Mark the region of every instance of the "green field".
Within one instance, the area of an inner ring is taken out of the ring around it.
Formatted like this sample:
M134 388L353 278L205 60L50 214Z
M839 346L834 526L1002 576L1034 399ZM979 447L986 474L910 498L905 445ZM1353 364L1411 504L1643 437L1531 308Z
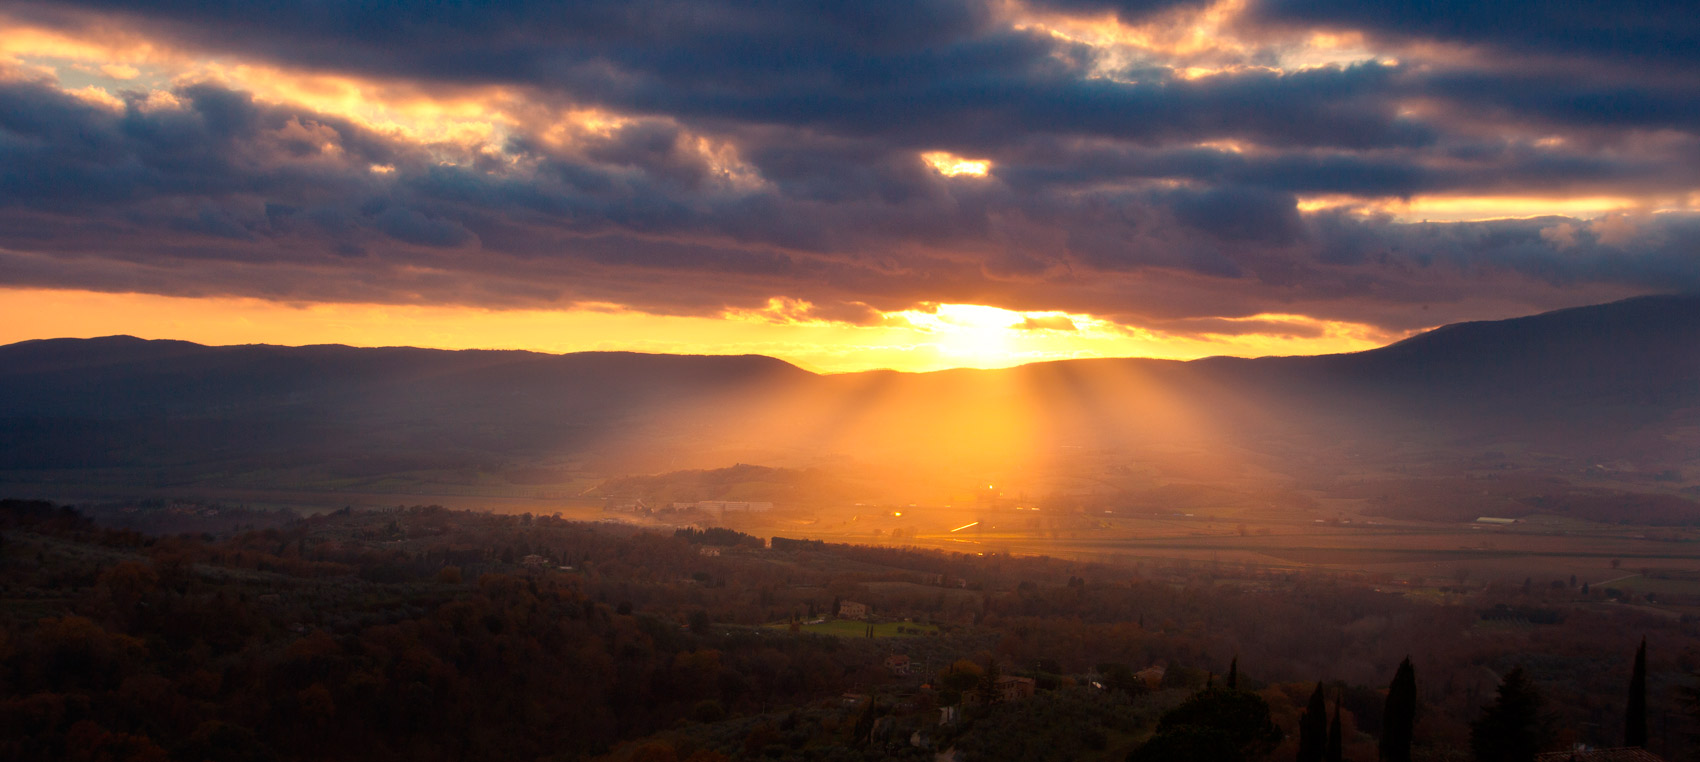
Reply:
M1651 578L1637 573L1627 577L1596 583L1599 588L1613 588L1645 594L1650 593L1669 595L1700 595L1700 580L1690 579L1663 579L1655 577Z
M856 620L830 619L823 622L802 625L800 629L804 632L842 637L866 637L868 623ZM873 624L875 638L895 637L910 637L923 634L935 634L938 628L934 625L906 622L878 622ZM784 629L789 628L789 623L768 624L769 628Z

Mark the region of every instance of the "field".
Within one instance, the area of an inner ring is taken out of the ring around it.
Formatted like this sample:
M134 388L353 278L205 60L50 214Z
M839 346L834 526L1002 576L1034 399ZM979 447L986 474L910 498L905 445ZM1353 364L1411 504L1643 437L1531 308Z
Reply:
M839 619L829 619L819 622L802 624L801 628L803 632L841 637L866 637L869 623L857 620ZM910 622L877 622L872 624L874 638L907 637L936 633L938 628L933 625ZM772 628L781 629L789 627L787 622L767 625Z
M1699 593L1700 553L1700 531L1692 527L1653 527L1587 522L1568 517L1528 516L1511 525L1386 519L1348 512L1337 503L1316 511L1231 511L1160 514L1050 515L1031 509L1000 509L981 506L929 506L851 515L738 527L744 531L851 543L924 547L971 554L1047 555L1070 560L1226 567L1263 572L1314 570L1381 576L1419 586L1470 583L1570 580L1596 585L1622 579L1621 588L1688 595Z
M1596 586L1631 575L1618 588L1684 597L1699 596L1700 528L1599 523L1576 515L1517 514L1517 524L1477 524L1475 506L1451 503L1467 485L1494 489L1496 494L1549 488L1512 474L1418 480L1391 478L1372 469L1337 477L1331 488L1300 489L1253 468L1248 456L1232 468L1203 462L1204 453L1182 452L1131 465L1106 457L1081 463L1074 478L1032 482L1025 488L961 488L934 502L856 502L862 482L807 479L785 483L792 500L774 499L778 509L761 515L604 513L600 496L577 496L599 481L575 470L569 482L521 487L488 474L418 472L401 481L370 480L360 485L313 483L295 489L201 485L132 487L64 480L9 483L11 495L92 504L128 499L190 499L204 503L321 513L346 506L376 508L432 503L454 508L652 525L719 524L760 537L808 538L843 543L941 549L971 555L1047 555L1064 559L1177 567L1231 568L1237 573L1277 573L1308 570L1361 575L1423 587L1576 580ZM753 469L781 481L804 474L741 466L721 472L682 472L638 479L668 487L726 480ZM1426 513L1470 518L1441 520L1389 517L1387 508L1413 501L1442 506ZM560 470L521 476L543 480L568 478ZM1615 475L1585 475L1596 488ZM1198 484L1170 480L1195 476Z

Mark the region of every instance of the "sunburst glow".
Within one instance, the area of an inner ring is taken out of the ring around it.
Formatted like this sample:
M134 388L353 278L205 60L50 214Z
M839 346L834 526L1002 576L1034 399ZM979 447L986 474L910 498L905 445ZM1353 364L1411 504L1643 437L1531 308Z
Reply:
M967 159L944 152L935 151L922 154L922 158L938 172L948 177L962 176L985 177L990 170L991 162L987 160L977 160Z

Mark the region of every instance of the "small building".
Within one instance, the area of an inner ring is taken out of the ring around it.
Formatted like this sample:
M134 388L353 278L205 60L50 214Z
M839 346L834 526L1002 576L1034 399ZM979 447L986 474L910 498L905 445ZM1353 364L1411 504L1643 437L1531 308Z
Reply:
M551 564L546 557L536 554L525 555L521 560L521 565L529 569L539 569L546 568Z
M1148 687L1154 690L1158 689L1166 672L1165 668L1159 665L1154 665L1143 670L1136 672L1134 676L1146 683Z
M870 610L866 604L848 601L841 601L837 616L842 619L859 619L864 618L869 614Z
M870 694L865 694L850 692L846 692L841 695L840 700L841 705L846 707L853 708L861 707L871 699Z
M1007 702L1014 702L1033 696L1036 689L1035 680L1031 678L1005 675L998 678L996 682L996 688L1000 700Z
M1475 519L1475 523L1489 525L1509 525L1519 523L1520 519L1500 517L1481 516Z
M912 665L910 658L904 654L892 654L886 658L884 663L887 670L894 676L906 676L911 673Z
M721 548L713 546L705 546L699 546L699 554L706 557L717 557L721 555Z

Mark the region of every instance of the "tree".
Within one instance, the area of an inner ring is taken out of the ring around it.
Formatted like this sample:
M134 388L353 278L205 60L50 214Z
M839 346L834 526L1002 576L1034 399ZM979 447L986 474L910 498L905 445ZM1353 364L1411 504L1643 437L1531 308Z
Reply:
M876 719L875 708L875 701L869 696L866 706L852 729L852 743L857 746L862 746L870 741L874 724Z
M1279 744L1282 734L1270 717L1267 702L1257 694L1246 691L1214 688L1198 692L1162 716L1155 736L1128 758L1137 762L1177 759L1246 760L1264 757ZM1207 754L1203 752L1218 748L1224 739L1235 754Z
M1408 656L1400 664L1390 685L1385 705L1383 720L1383 731L1380 741L1379 749L1381 762L1410 762L1416 706L1416 688L1413 667Z
M1548 734L1541 717L1542 699L1520 665L1506 674L1497 690L1497 698L1471 726L1471 747L1478 762L1531 762L1546 743Z
M1238 690L1237 667L1237 654L1231 661L1229 669L1227 674L1225 683L1228 690Z
M1687 735L1691 749L1700 749L1700 733L1692 729L1700 728L1700 683L1691 683L1677 688L1678 699L1689 722L1690 731Z
M1300 742L1296 762L1322 762L1325 748L1327 729L1326 703L1322 684L1319 682L1310 698L1306 709L1300 717Z
M1127 757L1128 762L1194 762L1200 760L1210 760L1214 762L1244 762L1248 758L1235 745L1228 734L1217 729L1194 726L1186 726L1157 734Z
M999 702L1001 698L997 685L1002 674L994 660L988 664L982 676L978 687L984 700L989 704Z
M1646 640L1644 636L1635 655L1630 684L1626 715L1625 746L1634 747L1645 747L1647 740L1646 690Z
M1325 762L1343 762L1343 732L1340 714L1341 710L1341 697L1337 696L1336 705L1329 725L1324 757Z

